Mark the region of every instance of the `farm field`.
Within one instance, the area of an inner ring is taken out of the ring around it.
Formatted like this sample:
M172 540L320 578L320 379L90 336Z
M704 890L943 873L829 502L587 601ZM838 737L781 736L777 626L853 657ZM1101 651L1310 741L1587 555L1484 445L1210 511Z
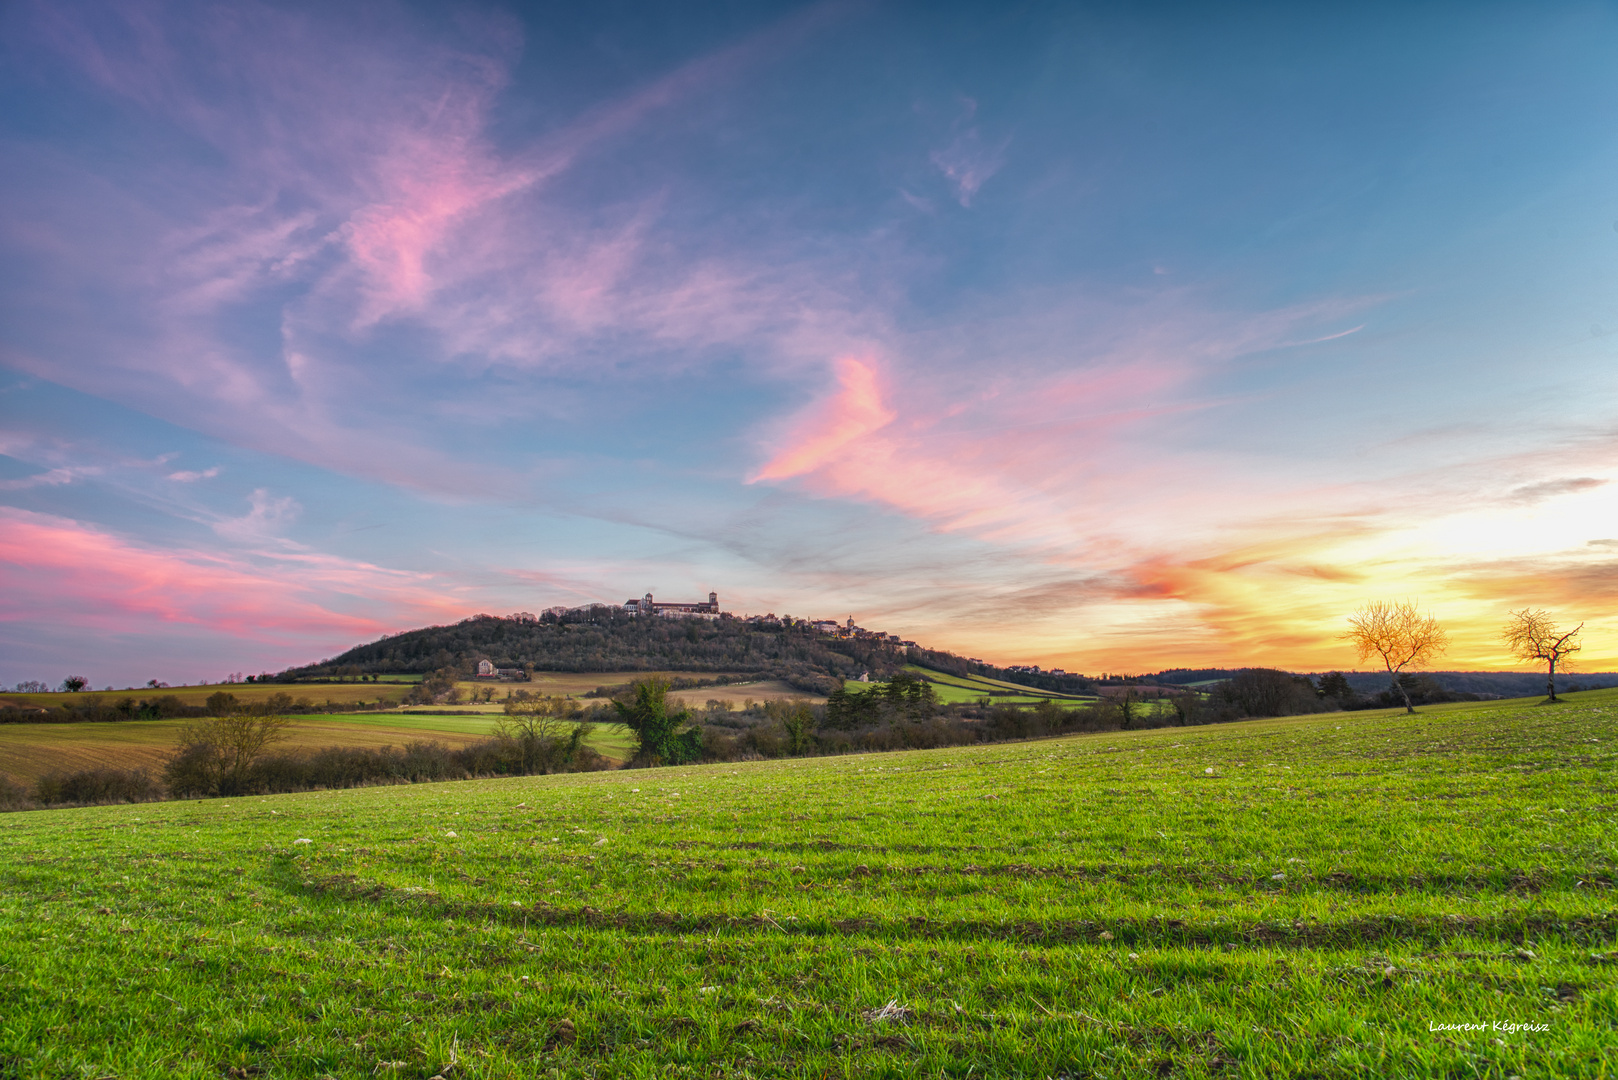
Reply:
M938 686L950 686L976 692L978 698L990 694L996 699L1013 696L1035 701L1048 698L1060 701L1095 701L1095 695L1075 695L1043 690L980 675L960 676L907 663L906 670L924 675Z
M980 676L958 676L911 664L904 669L924 676L933 683L934 693L939 701L946 704L974 703L988 697L996 704L1034 704L1047 699L1070 704L1093 701L1095 697L1085 697L1052 693ZM861 682L857 680L845 680L845 689L850 692L863 692L872 688L885 686L886 682Z
M779 700L799 700L822 705L826 700L825 696L804 692L780 680L762 680L757 682L671 691L667 695L670 700L677 701L689 708L701 708L710 700L719 700L740 709L748 700L759 702Z
M332 683L239 683L107 691L84 691L77 693L20 693L0 692L0 706L9 705L28 707L58 708L67 702L95 701L110 705L127 698L150 700L171 695L187 705L202 706L210 695L222 691L233 694L238 700L251 703L263 701L277 693L284 693L295 699L305 698L318 703L335 702L339 703L389 701L398 702L410 692L410 684L386 679L379 683L340 682Z
M1617 1042L1618 692L1576 694L1562 707L1520 702L1401 715L1337 714L928 751L11 814L0 832L0 1074L9 1076L526 1077L645 1076L1600 1077Z
M178 741L185 719L110 722L106 723L0 724L0 774L28 784L51 772L101 767L144 768L156 775ZM294 717L287 741L276 746L289 748L401 746L408 742L429 739L460 747L491 735L498 717L417 715L391 713L327 714ZM591 724L587 743L606 756L622 762L631 753L631 738L619 724Z
M715 678L726 673L664 671L621 671L617 672L535 672L532 681L521 683L496 683L496 696L502 698L507 689L526 689L533 693L555 696L581 696L603 686L618 686L652 678ZM491 684L481 682L461 682L456 685L463 690L480 688ZM712 687L703 689L718 690L723 687ZM728 673L733 677L739 673Z

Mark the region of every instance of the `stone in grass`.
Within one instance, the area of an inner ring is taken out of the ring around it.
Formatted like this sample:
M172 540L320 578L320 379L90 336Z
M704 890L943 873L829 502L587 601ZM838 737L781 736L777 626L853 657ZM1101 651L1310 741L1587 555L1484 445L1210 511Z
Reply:
M867 1021L873 1025L887 1023L907 1024L914 1014L913 1010L906 1006L899 1004L897 999L892 999L879 1009L865 1010L862 1014Z

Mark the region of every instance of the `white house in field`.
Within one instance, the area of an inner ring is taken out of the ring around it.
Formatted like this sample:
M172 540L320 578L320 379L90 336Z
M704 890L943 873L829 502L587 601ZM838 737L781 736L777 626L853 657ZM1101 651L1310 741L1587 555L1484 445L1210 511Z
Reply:
M498 668L490 660L480 660L476 668L475 678L505 681L523 681L527 679L527 674L523 668Z

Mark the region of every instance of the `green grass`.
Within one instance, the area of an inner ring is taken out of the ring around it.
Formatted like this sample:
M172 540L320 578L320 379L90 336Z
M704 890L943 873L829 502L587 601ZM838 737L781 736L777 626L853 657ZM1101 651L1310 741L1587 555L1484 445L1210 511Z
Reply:
M1614 897L1618 799L1618 693L1577 694L1559 708L1520 702L1401 715L1341 714L946 750L14 814L0 833L0 1076L354 1077L747 1076L1599 1077L1618 1039ZM1431 1025L1501 1022L1545 1030L1431 1031Z
M338 723L364 728L380 728L390 732L419 731L421 739L451 734L485 737L494 733L500 721L505 718L503 713L484 715L437 715L407 712L387 712L383 713L324 714L293 718L296 722L325 724ZM585 744L618 761L626 760L633 751L635 744L633 734L621 723L591 722L586 725Z
M975 703L988 698L995 704L1034 704L1047 699L1069 704L1095 701L1094 697L1081 697L1048 692L978 676L958 676L911 664L904 669L925 676L932 684L937 701L947 704ZM844 687L851 692L859 692L887 686L886 682L862 682L855 680L845 680Z
M1048 698L1058 701L1095 701L1095 696L1073 695L1052 690L1044 690L982 675L953 675L916 664L905 664L904 669L929 678L942 701L976 701L987 696L997 703L1036 703ZM962 696L942 696L946 687L967 692Z

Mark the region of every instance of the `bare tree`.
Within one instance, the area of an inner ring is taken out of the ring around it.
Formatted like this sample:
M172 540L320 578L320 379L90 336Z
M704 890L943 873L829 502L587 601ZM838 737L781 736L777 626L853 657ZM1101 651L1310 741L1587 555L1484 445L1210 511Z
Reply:
M1544 609L1525 609L1511 613L1509 621L1502 630L1502 638L1515 657L1523 661L1543 661L1547 663L1547 694L1550 702L1556 702L1555 675L1558 663L1562 663L1565 671L1570 665L1565 662L1567 657L1581 650L1582 644L1579 639L1584 623L1564 632Z
M268 745L286 739L290 720L286 716L272 715L251 715L238 713L230 715L215 717L204 722L205 737L219 749L224 762L226 776L242 777L254 761Z
M1405 669L1425 666L1447 649L1447 635L1433 615L1421 613L1414 601L1375 601L1362 605L1348 620L1351 630L1343 636L1356 646L1361 661L1375 654L1384 662L1393 687L1403 699L1409 714L1416 712L1398 675Z
M183 729L179 746L164 766L164 774L171 790L179 796L193 795L238 794L247 789L251 766L268 745L287 739L290 719L284 715L268 714L251 715L241 710L194 721Z

